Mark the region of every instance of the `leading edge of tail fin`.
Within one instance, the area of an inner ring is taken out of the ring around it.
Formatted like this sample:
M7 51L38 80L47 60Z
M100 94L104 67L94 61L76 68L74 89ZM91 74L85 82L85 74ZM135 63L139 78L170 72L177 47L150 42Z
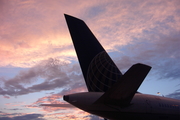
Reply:
M79 61L83 74L87 87L89 92L106 92L113 84L117 82L117 81L122 75L122 74L112 60L104 49L101 45L88 27L85 23L85 22L79 19L66 14L65 13L65 17L70 33L76 52Z
M95 104L102 103L112 105L126 106L129 105L133 97L137 91L137 90L149 72L151 68L150 66L138 63L138 64L133 65L121 78L120 81L119 81L115 84L106 92L95 102Z

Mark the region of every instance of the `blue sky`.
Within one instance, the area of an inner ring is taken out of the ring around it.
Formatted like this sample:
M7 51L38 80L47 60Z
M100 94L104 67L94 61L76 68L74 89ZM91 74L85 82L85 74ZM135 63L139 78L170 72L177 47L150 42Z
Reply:
M1 25L0 30L0 52L1 56L0 65L0 119L7 120L58 120L56 119L69 120L83 119L86 120L97 120L98 118L75 108L68 109L66 108L59 108L39 107L39 104L46 103L66 103L61 99L64 94L87 91L81 72L66 23L63 13L77 17L84 20L115 62L118 67L123 73L132 65L136 63L144 63L153 67L138 91L142 93L157 95L158 92L167 97L171 97L176 99L180 99L180 61L179 63L180 55L180 15L180 1L178 0L120 0L114 0L110 1L106 0L101 1L93 0L86 1L80 0L73 1L73 0L21 0L0 0L0 21Z

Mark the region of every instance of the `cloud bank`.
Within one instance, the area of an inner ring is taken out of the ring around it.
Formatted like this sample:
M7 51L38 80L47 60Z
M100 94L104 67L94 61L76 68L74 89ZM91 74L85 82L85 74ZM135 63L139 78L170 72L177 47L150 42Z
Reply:
M41 62L35 66L25 71L20 71L14 78L8 79L1 78L2 84L0 88L0 94L6 96L6 98L9 96L14 96L23 95L31 93L44 91L47 90L53 90L63 88L62 93L66 92L64 91L69 91L73 89L80 88L86 89L84 88L85 86L82 78L82 74L78 73L80 72L80 69L79 66L75 65L71 66L64 62L59 61L61 60L49 58L48 60L45 60ZM74 71L72 70L79 69L79 70ZM40 81L40 83L37 82Z
M26 115L18 116L14 117L10 118L12 117L1 117L0 120L45 120L43 117L42 119L43 115L39 114L28 114Z

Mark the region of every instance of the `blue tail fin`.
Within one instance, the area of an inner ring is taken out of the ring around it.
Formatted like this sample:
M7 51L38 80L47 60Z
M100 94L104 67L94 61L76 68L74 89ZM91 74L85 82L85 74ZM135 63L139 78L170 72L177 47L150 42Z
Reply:
M66 21L69 29L74 46L78 57L85 81L89 92L105 92L115 83L119 80L122 75L122 74L109 56L101 45L93 34L88 27L83 21L79 19L65 14Z

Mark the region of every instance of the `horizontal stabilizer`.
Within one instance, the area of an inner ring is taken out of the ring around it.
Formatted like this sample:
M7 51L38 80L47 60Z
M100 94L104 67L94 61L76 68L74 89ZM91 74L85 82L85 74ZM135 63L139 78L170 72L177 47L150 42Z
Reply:
M45 106L49 107L47 106L52 107L58 107L69 108L73 108L74 106L70 104L42 104L39 106Z
M120 80L115 84L106 92L94 103L103 103L113 105L125 106L129 105L133 97L137 91L137 90L145 78L149 71L150 71L151 67L143 64L138 63L138 64L133 65L120 79L122 80Z

